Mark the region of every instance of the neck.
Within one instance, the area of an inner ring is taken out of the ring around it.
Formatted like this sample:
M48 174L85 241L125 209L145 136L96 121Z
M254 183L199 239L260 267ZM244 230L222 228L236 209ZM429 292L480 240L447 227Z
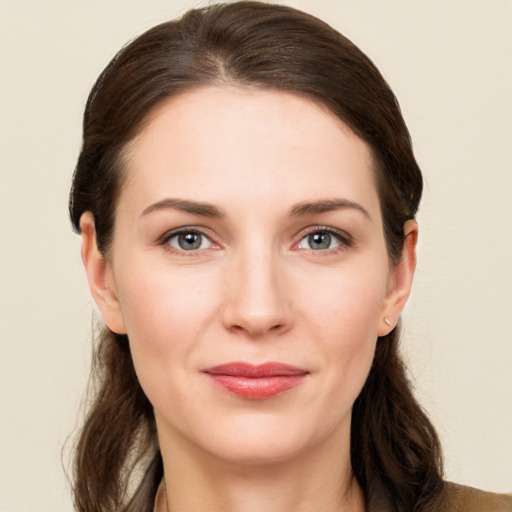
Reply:
M363 512L365 508L362 492L353 475L350 464L349 443L340 450L339 439L327 440L324 444L289 460L255 464L237 464L220 459L210 454L198 453L195 447L180 445L166 446L165 437L161 441L162 456L164 462L165 482L158 501L156 511L162 512L250 512L309 512L313 509L328 512Z

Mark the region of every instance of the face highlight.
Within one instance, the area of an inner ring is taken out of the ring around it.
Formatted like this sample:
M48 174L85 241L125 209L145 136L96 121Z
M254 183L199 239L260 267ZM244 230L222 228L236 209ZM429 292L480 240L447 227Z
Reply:
M397 276L387 257L370 147L330 112L305 98L283 92L207 87L176 96L158 108L126 154L126 180L117 206L115 232L106 265L106 278L111 302L97 300L105 320L114 330L127 332L138 378L154 408L161 444L176 450L189 450L230 461L254 463L289 459L322 446L349 445L351 408L368 375L378 337L390 331L383 317L397 318L404 304L397 302L397 288L410 278ZM269 367L275 364L301 370L302 376L289 388L267 394L234 392L211 373L234 363Z

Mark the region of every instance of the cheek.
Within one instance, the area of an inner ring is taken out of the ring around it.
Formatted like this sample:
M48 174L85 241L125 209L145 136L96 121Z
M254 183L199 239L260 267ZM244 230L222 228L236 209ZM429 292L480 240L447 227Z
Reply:
M366 267L362 270L336 271L326 275L312 277L309 286L303 287L308 293L302 293L302 300L305 309L309 311L309 316L318 320L315 327L321 333L326 333L322 337L364 341L367 337L376 338L382 309L386 295L387 283L387 270L376 267Z
M183 325L188 329L193 329L199 318L205 314L209 304L207 291L211 286L212 277L198 269L196 272L181 272L177 269L167 268L163 265L150 267L134 264L130 268L137 269L132 277L119 276L118 282L123 284L118 290L122 313L129 332L136 333L146 329L153 331L160 329L168 330L170 326L177 327Z
M387 283L387 272L378 268L368 268L360 274L356 271L345 274L340 272L325 279L323 283L317 279L316 284L312 282L308 294L302 295L305 306L304 317L309 319L309 334L317 340L322 358L320 364L327 369L329 384L324 390L330 395L325 399L333 403L338 403L344 409L349 408L359 393L369 373L373 359L377 340L382 307L386 293Z
M169 404L172 404L172 411L180 411L180 415L186 417L191 406L190 395L201 396L201 390L193 369L194 358L208 329L211 318L215 317L216 297L214 291L217 287L213 283L215 276L201 271L198 266L194 272L185 272L159 265L151 267L138 266L138 273L130 279L123 281L124 285L119 295L136 373L141 386L149 400L157 411L169 411ZM186 393L182 392L184 383L187 383ZM190 417L195 418L194 414L190 411Z
M211 282L215 277L198 270L194 272L181 272L167 268L156 267L148 268L132 266L140 270L130 279L119 279L124 284L119 290L119 297L135 366L139 377L143 380L142 372L161 372L163 376L173 369L179 369L186 364L187 356L195 347L210 320L215 314L215 297L212 292L215 288Z

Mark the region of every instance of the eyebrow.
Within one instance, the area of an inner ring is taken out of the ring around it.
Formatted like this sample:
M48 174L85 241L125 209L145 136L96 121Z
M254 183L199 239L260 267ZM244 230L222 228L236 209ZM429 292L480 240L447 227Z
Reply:
M141 217L157 211L172 209L201 216L220 219L227 216L220 208L210 203L173 198L166 198L149 206L142 212ZM322 200L301 202L293 206L289 212L289 216L294 217L319 214L345 209L353 209L362 213L370 220L372 220L370 215L366 209L358 203L345 199L326 199Z
M153 204L148 207L142 212L141 217L160 210L172 209L206 217L217 218L221 218L225 217L225 213L213 204L180 199L166 198Z
M358 203L345 199L330 199L326 200L322 200L297 203L290 211L290 216L294 217L315 214L319 214L344 209L354 209L362 213L371 221L372 219L368 211Z

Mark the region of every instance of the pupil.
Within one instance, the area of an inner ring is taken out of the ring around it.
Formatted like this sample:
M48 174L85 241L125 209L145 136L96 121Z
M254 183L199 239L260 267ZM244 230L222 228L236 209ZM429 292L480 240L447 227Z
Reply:
M309 235L309 242L310 246L314 249L325 249L329 248L331 241L331 236L327 233L316 233Z
M201 244L201 235L194 233L187 233L179 235L179 243L180 247L184 250L191 250L199 248Z

